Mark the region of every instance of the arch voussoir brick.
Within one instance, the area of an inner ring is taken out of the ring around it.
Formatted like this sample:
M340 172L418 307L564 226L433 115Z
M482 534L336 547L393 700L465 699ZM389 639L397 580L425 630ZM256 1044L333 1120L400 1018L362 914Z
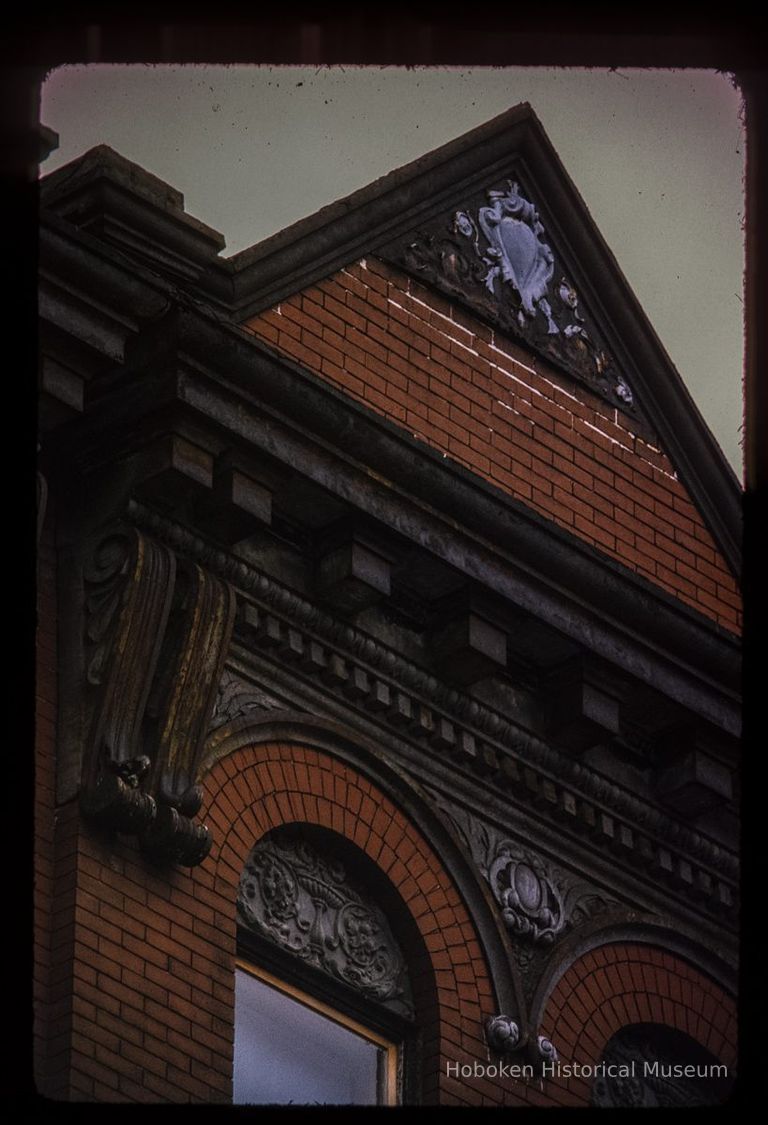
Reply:
M218 828L211 855L217 891L232 902L229 924L233 944L236 930L235 904L238 879L252 847L264 833L287 823L306 823L335 831L357 846L387 877L411 918L427 957L441 959L431 967L437 983L433 998L440 1028L440 1053L425 1052L424 1092L432 1100L441 1101L446 1087L446 1065L458 1052L484 1063L489 1058L483 1030L483 1018L494 1013L494 990L470 914L447 869L421 831L382 789L355 767L325 751L297 744L263 742L239 747L215 763L205 777L203 815ZM495 1090L496 1104L503 1104L510 1096L504 1084L484 1082L483 1099L494 1105L489 1089ZM469 1100L475 1080L467 1077L464 1091ZM467 937L472 941L475 957L466 956ZM514 1100L525 1101L524 1089Z

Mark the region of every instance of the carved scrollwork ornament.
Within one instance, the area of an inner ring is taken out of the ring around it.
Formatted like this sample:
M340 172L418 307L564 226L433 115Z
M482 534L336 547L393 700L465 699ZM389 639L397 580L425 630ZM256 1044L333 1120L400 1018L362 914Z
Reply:
M296 833L282 830L264 839L253 849L242 875L237 904L239 917L246 926L311 965L402 1014L413 1015L413 1002L405 962L383 912L367 893L348 879L346 868L334 855L322 852Z
M486 1041L490 1049L501 1055L511 1055L521 1046L522 1040L521 1030L518 1023L509 1016L502 1014L487 1018L484 1026Z
M562 269L534 203L524 195L519 183L508 178L504 187L488 187L484 206L477 200L454 212L450 220L437 220L391 249L392 257L418 276L459 297L480 312L587 382L594 390L631 413L635 412L632 391L600 340L597 329L581 309L579 293Z
M550 945L565 926L565 915L562 898L557 887L535 860L527 860L516 857L509 848L502 847L490 866L488 874L489 881L496 897L502 907L502 915L509 931L520 936L528 936L533 943Z
M231 633L235 600L231 587L196 564L178 564L174 552L134 528L115 527L102 537L83 566L82 655L85 675L82 692L86 750L80 795L82 813L108 829L140 838L141 848L155 860L193 867L208 855L212 843L208 828L192 820L202 805L202 791L196 781L204 739Z
M196 822L169 805L160 803L157 807L156 815L140 837L141 848L156 862L176 864L181 866L192 867L199 865L209 853L212 845L212 837L207 826Z
M558 1060L558 1053L553 1043L546 1037L538 1034L536 1042L536 1048L539 1056L543 1061L554 1062Z
M540 1075L544 1072L544 1065L551 1066L559 1061L559 1056L556 1048L552 1041L546 1036L540 1034L528 1040L527 1049L527 1055L536 1073Z
M142 757L131 762L117 763L105 752L102 756L102 767L93 784L81 792L81 807L85 815L104 826L125 834L131 835L143 833L154 821L157 811L156 803L152 797L139 789L139 780L148 767L149 760Z

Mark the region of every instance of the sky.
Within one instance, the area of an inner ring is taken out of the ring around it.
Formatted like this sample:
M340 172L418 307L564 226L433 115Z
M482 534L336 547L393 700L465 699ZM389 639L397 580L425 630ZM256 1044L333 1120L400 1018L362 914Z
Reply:
M739 479L742 475L744 205L743 190L745 147L740 94L727 75L701 70L549 68L543 67L169 66L91 64L61 67L50 73L42 88L41 121L60 135L59 147L41 167L44 175L98 144L107 144L183 192L187 211L226 236L225 257L243 249L496 116L523 100L531 104L652 324Z

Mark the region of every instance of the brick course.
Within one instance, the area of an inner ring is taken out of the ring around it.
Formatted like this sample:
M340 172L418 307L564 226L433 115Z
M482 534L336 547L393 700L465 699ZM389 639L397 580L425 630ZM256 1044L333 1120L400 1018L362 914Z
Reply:
M664 452L634 433L631 419L524 349L407 276L372 257L352 265L245 322L244 327L285 356L290 357L432 446L733 632L741 627L740 598L736 583Z
M421 1018L427 1036L423 1054L423 1096L428 1104L523 1104L537 1093L525 1084L513 1087L484 1078L455 1080L447 1076L445 1062L463 1059L489 1061L481 1021L497 1010L492 987L472 920L447 871L417 828L365 776L326 753L294 744L268 744L240 749L218 762L205 779L203 815L214 833L214 849L200 868L156 870L143 858L135 842L106 836L81 822L75 801L59 812L69 872L66 895L56 904L63 923L54 959L61 983L49 1008L50 1049L58 1051L60 1084L47 1092L62 1099L109 1101L229 1102L231 1095L237 883L250 850L263 834L279 824L299 820L342 832L386 872L423 940L423 948L413 952L415 981L434 980L433 992L423 992Z
M644 1022L658 1023L678 1030L694 1038L719 1061L733 1070L736 1064L737 1015L734 1001L717 984L681 958L649 945L634 943L613 943L587 953L571 964L551 989L544 1008L541 1031L555 1043L561 1061L592 1065L598 1063L609 1039L624 1026ZM586 1086L578 1092L580 1104L588 1104L589 1090Z
M62 938L51 954L58 988L50 987L47 1017L48 1053L56 1065L37 1063L40 1088L56 1097L104 1101L229 1102L231 1095L237 883L250 850L264 833L285 822L305 822L340 830L385 871L419 933L422 946L410 950L425 1041L423 1053L423 1094L427 1104L500 1105L577 1105L589 1102L588 1082L551 1077L542 1093L536 1081L448 1076L446 1063L493 1063L483 1038L482 1021L497 1010L493 990L472 920L448 872L416 826L368 778L326 752L291 743L267 743L236 750L218 762L205 778L203 815L215 834L212 855L197 869L158 872L145 862L133 841L114 841L80 824L76 804L68 805L61 818L72 879L56 907L51 933ZM597 1062L610 1035L627 1023L657 1021L690 1034L725 1064L734 1065L736 1020L733 1001L713 982L679 958L647 945L614 943L586 953L557 980L546 1003L540 1031L554 1040L563 1061Z

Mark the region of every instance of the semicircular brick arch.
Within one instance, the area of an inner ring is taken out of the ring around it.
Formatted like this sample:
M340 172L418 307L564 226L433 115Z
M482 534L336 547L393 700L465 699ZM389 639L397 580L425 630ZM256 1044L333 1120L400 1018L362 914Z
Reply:
M558 979L546 1001L540 1031L556 1045L560 1064L597 1065L609 1040L619 1030L632 1024L649 1023L661 1024L690 1036L732 1071L736 1063L737 1014L734 1000L716 983L680 957L651 945L625 942L602 945L578 957ZM583 1105L589 1102L592 1079L553 1075L551 1085L560 1088L560 1104Z
M494 1012L493 987L478 938L468 912L448 872L419 830L374 783L352 766L324 751L293 743L268 742L243 746L220 759L205 777L203 813L216 841L211 853L214 889L219 901L232 903L227 919L230 949L234 955L236 936L235 904L240 876L253 846L268 831L284 823L303 822L335 831L362 850L390 880L411 915L430 958L434 974L437 1011L436 1027L425 1029L422 1098L427 1102L480 1104L484 1096L490 1104L501 1104L505 1091L482 1078L457 1081L446 1073L446 1062L484 1060L488 1057L483 1031L483 1019Z

